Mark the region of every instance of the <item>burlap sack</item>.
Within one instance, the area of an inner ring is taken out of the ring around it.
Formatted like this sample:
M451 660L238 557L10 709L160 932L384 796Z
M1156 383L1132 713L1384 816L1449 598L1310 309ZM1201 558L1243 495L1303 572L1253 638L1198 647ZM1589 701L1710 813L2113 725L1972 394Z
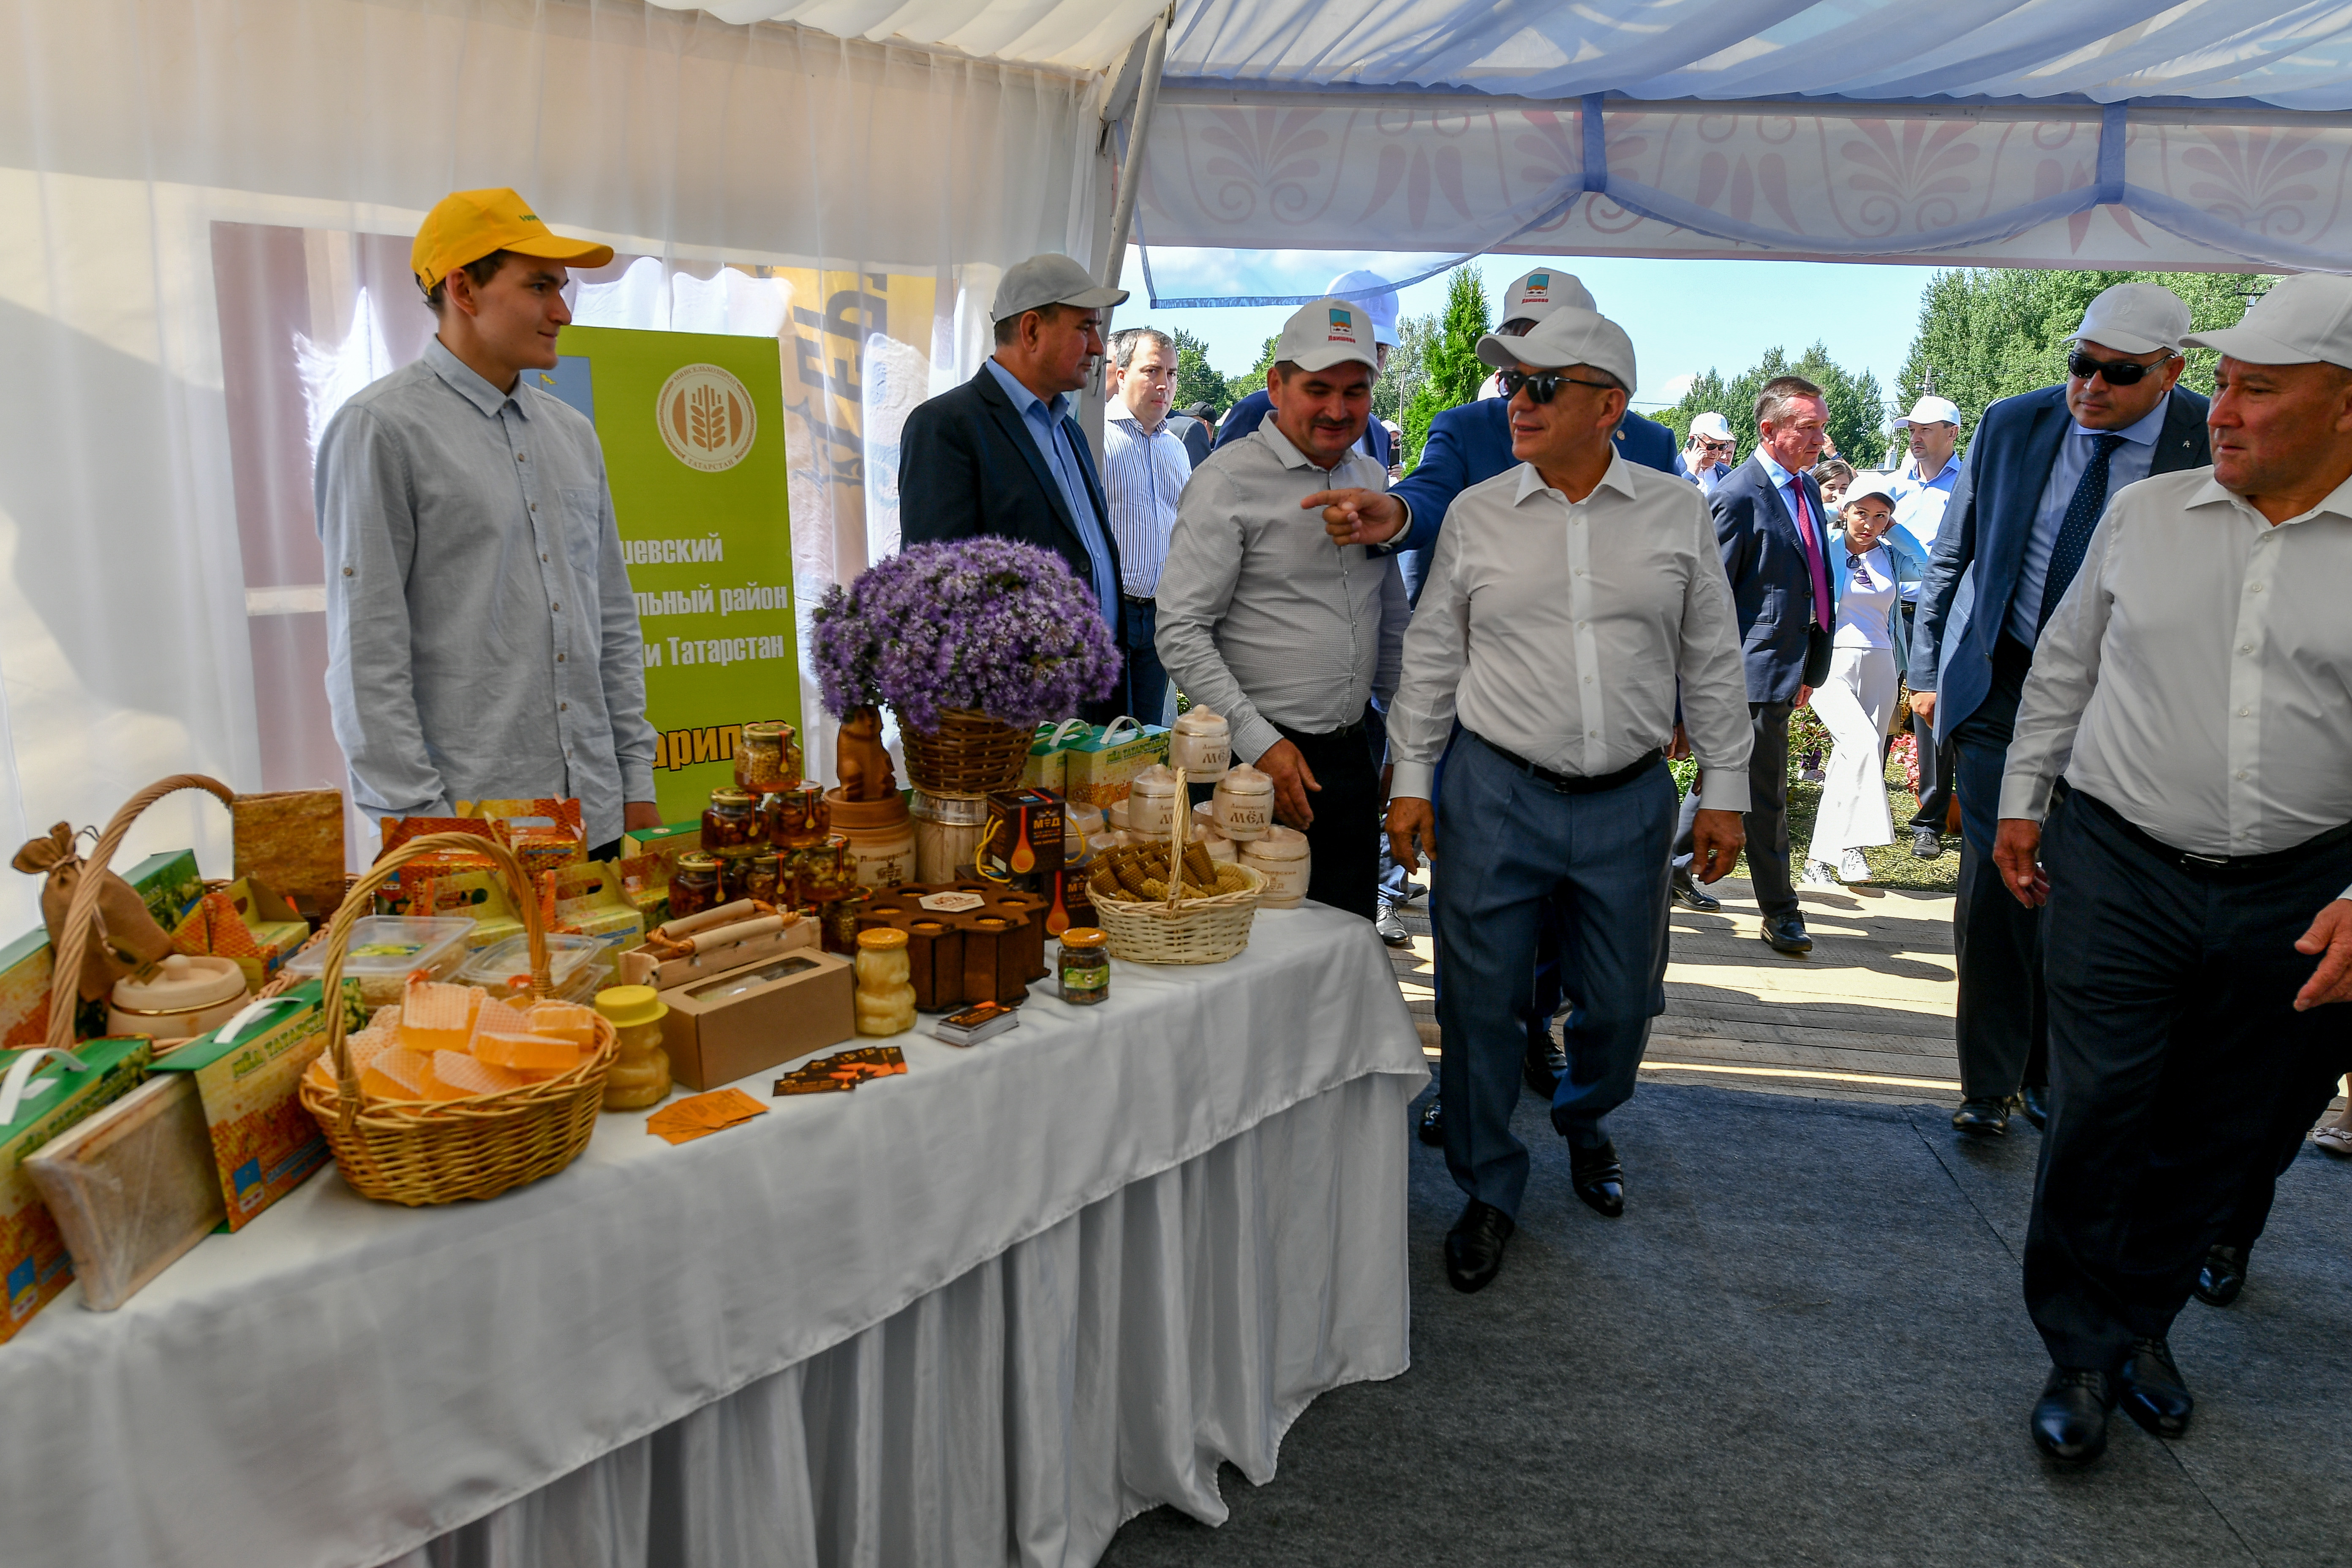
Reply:
M108 996L115 981L159 959L171 951L170 938L152 918L137 891L110 869L102 873L94 921L96 940L86 946L79 987L81 999L91 1002ZM17 871L46 877L40 905L53 952L60 950L64 923L75 892L86 869L84 860L77 852L71 825L59 822L47 837L26 841L11 861Z

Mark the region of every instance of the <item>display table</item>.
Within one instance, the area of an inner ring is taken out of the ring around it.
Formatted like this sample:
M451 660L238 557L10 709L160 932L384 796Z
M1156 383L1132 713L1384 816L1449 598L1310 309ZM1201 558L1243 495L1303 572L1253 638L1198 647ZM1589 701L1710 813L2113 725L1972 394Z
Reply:
M769 1100L767 1077L743 1084L772 1110L746 1125L675 1148L643 1132L644 1112L608 1114L583 1158L562 1174L486 1204L414 1210L368 1204L327 1173L238 1235L211 1237L117 1313L89 1313L70 1290L0 1351L0 1502L9 1563L335 1568L403 1563L647 1564L1092 1563L1121 1520L1163 1501L1216 1521L1221 1458L1264 1480L1287 1423L1322 1389L1400 1373L1407 1363L1404 1107L1427 1073L1384 952L1365 922L1312 906L1260 914L1251 947L1233 963L1194 969L1117 965L1108 1005L1072 1008L1036 986L1019 1029L966 1050L902 1035L908 1072L846 1093Z

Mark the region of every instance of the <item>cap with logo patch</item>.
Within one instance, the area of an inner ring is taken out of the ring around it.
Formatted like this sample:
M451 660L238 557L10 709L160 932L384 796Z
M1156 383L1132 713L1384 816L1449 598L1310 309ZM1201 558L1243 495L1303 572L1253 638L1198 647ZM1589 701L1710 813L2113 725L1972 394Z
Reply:
M1539 321L1558 308L1570 308L1597 313L1597 306L1588 290L1574 275L1548 268L1532 271L1514 280L1505 291L1503 308L1497 321L1505 323L1522 319Z
M456 192L441 200L427 215L412 245L412 268L421 287L428 292L451 271L502 250L572 266L594 268L609 264L614 253L611 246L555 236L515 191L505 187Z
M1277 344L1276 358L1313 373L1349 361L1360 362L1378 373L1375 330L1369 315L1360 306L1328 296L1299 308L1286 322Z

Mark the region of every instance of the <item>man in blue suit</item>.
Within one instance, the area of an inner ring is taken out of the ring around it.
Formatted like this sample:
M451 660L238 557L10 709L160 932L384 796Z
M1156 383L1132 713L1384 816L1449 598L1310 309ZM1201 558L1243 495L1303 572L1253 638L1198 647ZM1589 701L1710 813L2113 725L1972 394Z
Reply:
M1954 926L1958 987L1956 1025L1964 1099L1952 1125L1977 1137L2000 1136L2020 1102L2038 1126L2047 1070L2039 913L2011 897L1992 859L2000 791L2014 719L2040 631L2065 593L2108 496L2138 479L2210 464L2206 398L2176 387L2191 313L2174 293L2151 282L2115 285L2092 301L2074 339L2064 384L1997 401L1981 416L1922 584L1909 676L1915 711L1933 721L1938 742L1954 744L1964 838Z
M1372 321L1375 336L1375 353L1379 368L1383 371L1395 342L1398 296L1377 273L1360 269L1343 273L1333 279L1325 294L1351 301ZM1252 433L1273 411L1268 389L1260 387L1235 404L1217 427L1216 447L1225 447ZM1380 418L1370 419L1358 446L1385 468L1393 468L1392 447L1389 434ZM1383 290L1364 296L1367 289Z
M1745 821L1747 860L1767 942L1778 952L1796 956L1811 951L1790 872L1787 815L1787 742L1790 716L1828 676L1836 612L1830 582L1827 514L1811 469L1826 442L1826 404L1820 388L1800 376L1785 375L1768 382L1756 399L1759 444L1747 463L1718 482L1708 499L1740 631L1755 743L1750 763L1750 799ZM1689 908L1714 909L1720 902L1696 886L1690 870L1698 792L1686 798L1675 849L1674 895Z

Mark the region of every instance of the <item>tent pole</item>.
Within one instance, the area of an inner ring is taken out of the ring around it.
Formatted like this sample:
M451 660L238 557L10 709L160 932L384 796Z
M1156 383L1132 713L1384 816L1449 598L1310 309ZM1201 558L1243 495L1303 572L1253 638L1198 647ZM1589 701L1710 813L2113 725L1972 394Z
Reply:
M1142 152L1156 106L1164 64L1167 37L1174 9L1173 0L1155 23L1139 85L1125 163L1121 171L1113 217L1110 247L1106 268L1105 286L1118 287L1133 220Z

